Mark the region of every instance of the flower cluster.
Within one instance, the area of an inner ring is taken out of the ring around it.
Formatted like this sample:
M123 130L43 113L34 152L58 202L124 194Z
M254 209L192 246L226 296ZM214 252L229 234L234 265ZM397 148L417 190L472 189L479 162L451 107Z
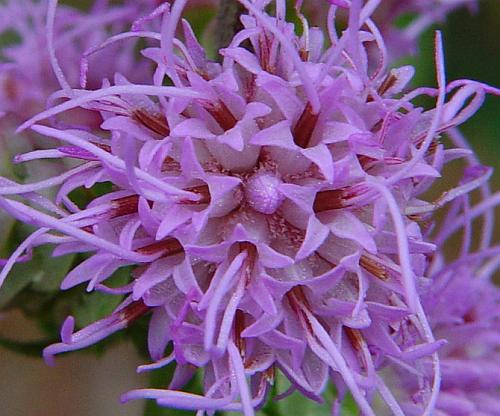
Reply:
M434 24L444 21L449 14L458 9L465 7L472 11L477 10L477 0L385 0L367 2L367 10L384 40L388 53L392 59L399 58L416 52L419 39L422 33ZM318 0L302 1L296 3L302 3L306 13L314 24L329 26L325 22L324 16L328 13L334 13L332 9L328 9L328 5L334 5L339 7L341 11L349 9L351 2L347 0ZM334 16L330 15L327 21L331 22Z
M490 247L493 209L499 195L491 195L486 184L492 170L477 164L455 129L480 107L486 93L499 92L478 82L461 80L446 84L440 35L436 35L437 88L406 89L413 75L412 67L387 68L387 48L371 16L377 1L330 2L328 36L319 28L309 26L301 14L302 35L287 21L285 1L275 1L275 14L267 13L268 2L239 0L248 13L241 15L242 28L220 52L220 62L209 60L187 21L180 19L187 0L176 0L171 7L160 5L151 15L136 22L132 30L107 40L101 47L114 47L127 37L141 37L157 43L142 50L143 64L154 67L150 82L136 83L120 72L97 89L85 89L88 67L84 59L81 74L82 89L70 88L62 72L57 73L62 87L56 98L67 99L32 118L20 127L56 140L54 148L17 155L17 163L47 158L72 160L71 167L58 176L27 184L4 183L0 188L0 207L21 221L39 228L17 248L0 273L0 284L26 249L44 244L56 244L54 255L83 252L92 254L67 275L60 288L66 289L85 283L88 288L124 298L112 315L75 332L73 317L66 319L61 331L61 342L45 348L44 356L50 363L58 353L84 348L132 324L139 317L150 313L148 344L152 362L139 368L148 371L176 362L176 369L168 389L134 390L123 399L150 398L165 406L213 413L217 410L241 411L248 416L265 403L277 370L292 382L288 394L296 390L319 403L327 382L333 381L339 393L332 410L338 415L343 397L349 391L364 415L375 415L374 402L384 402L383 414L431 414L437 408L451 415L460 404L484 400L484 410L495 405L496 380L482 380L495 369L484 363L498 352L498 291L488 279L498 264L498 247ZM444 166L458 158L472 161L459 182L430 203L422 196L439 179ZM77 108L92 112L102 123L93 129L40 123ZM113 190L81 208L70 197L72 190L104 182L113 183ZM449 235L463 227L465 238L459 259L447 263L443 250ZM471 254L471 225L474 217L485 215L480 251ZM105 283L114 272L125 265L134 267L128 285L113 288ZM183 390L198 368L203 370L204 396ZM348 28L339 35L334 25L338 5L348 9ZM413 103L421 96L434 97L436 106L426 110ZM484 201L472 208L468 195L478 188ZM440 224L433 213L449 204L449 214ZM42 196L48 187L58 187L55 201ZM469 334L474 334L477 345L464 345ZM440 142L445 134L451 138L451 146ZM485 321L483 308L494 309ZM402 384L392 386L395 376ZM60 67L54 55L52 65Z
M56 7L58 2L46 0L41 1L27 0L8 0L0 5L0 34L14 38L3 50L0 59L0 114L17 124L45 108L47 101L51 104L59 97L50 95L60 88L58 81L64 80L66 89L79 85L80 71L80 61L82 57L94 52L95 47L108 39L111 31L119 33L126 29L126 25L148 10L153 11L158 2L151 0L143 0L138 2L128 1L121 5L112 6L102 1L96 1L88 13L66 6ZM117 71L130 77L137 82L145 82L150 71L147 63L136 60L132 43L113 44L94 58L99 63L90 74L88 84L90 88L100 88L103 79L111 77Z

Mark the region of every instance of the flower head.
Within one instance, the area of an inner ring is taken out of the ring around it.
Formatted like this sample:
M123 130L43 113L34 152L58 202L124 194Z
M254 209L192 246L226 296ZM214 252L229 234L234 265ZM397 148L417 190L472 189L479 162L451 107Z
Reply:
M490 196L489 186L484 182L481 186L482 201L472 206L469 192L462 193L450 205L448 211L434 232L432 238L437 248L429 262L427 276L429 280L422 292L422 304L434 334L447 342L439 352L441 367L441 389L436 405L437 413L445 415L494 414L498 408L500 341L498 334L500 319L500 292L494 278L500 264L500 247L491 245L494 217L494 209L500 199L499 193ZM407 393L406 414L419 414L422 399L422 385L401 366L396 379ZM462 184L471 183L485 173L485 167L476 164L477 158L472 154L467 157L469 167L465 169ZM450 137L457 145L466 146L463 136L455 129L449 132ZM447 249L458 245L452 241L459 231L461 235L461 248L452 253ZM430 371L427 364L416 366L419 376L425 378ZM472 224L477 217L483 218L483 232L479 232Z
M367 6L373 11L370 18L376 25L386 45L389 57L393 60L416 52L420 36L434 24L443 22L449 14L461 8L467 7L471 11L475 11L478 5L476 0L386 0L380 1L367 2ZM328 5L330 6L329 13L335 15L337 6L340 11L350 8L351 1L343 0L326 0L328 1L304 2L305 10L317 24L322 23L322 15L327 12Z
M15 1L8 0L0 5L0 33L13 38L12 43L2 49L0 60L0 112L14 124L18 124L34 114L45 109L48 99L50 104L58 98L50 95L60 88L60 81L64 79L62 87L78 87L80 73L80 60L83 54L91 52L109 37L109 26L120 33L140 14L139 10L153 11L158 2L151 0L143 0L139 2L126 2L122 5L109 6L102 2L95 2L88 14L66 5L58 7L56 12L57 1L51 0L36 1L32 0ZM90 74L88 82L91 88L99 88L104 79L112 77L117 70L138 82L145 81L148 73L146 64L136 61L131 43L112 44L105 52L99 52L99 63ZM83 118L82 123L89 122Z
M296 35L294 25L285 20L284 2L276 2L276 15L267 14L264 3L239 0L249 13L240 16L243 28L221 52L222 63L210 61L186 21L182 21L182 36L176 30L186 0L157 10L163 21L161 33L140 33L159 44L141 52L156 67L149 84L136 84L120 74L97 90L69 90L66 101L35 116L22 126L65 143L52 149L18 156L18 162L48 157L77 160L79 164L58 176L32 184L9 184L0 188L0 206L17 218L40 228L22 246L56 243L55 255L71 252L93 253L64 278L63 290L85 282L88 288L126 297L112 315L73 334L73 319L67 320L61 332L62 342L45 349L47 359L60 352L83 348L132 323L139 315L151 313L148 343L153 363L141 369L157 368L175 360L177 368L168 390L139 390L128 393L124 399L152 398L161 405L206 411L239 410L250 416L265 400L275 371L279 369L303 395L318 401L330 377L342 392L349 390L364 414L373 416L372 399L379 395L395 415L403 412L379 371L390 360L428 365L419 410L428 414L435 408L441 378L437 351L447 342L433 335L421 298L436 245L426 237L424 222L439 208L484 185L492 171L478 168L436 201L426 203L422 196L449 161L470 155L464 148L445 148L438 138L470 116L492 88L468 80L445 85L440 35L436 36L438 87L404 91L414 72L410 66L386 70L385 47L370 19L371 6L355 0L350 4L348 29L338 38L304 24L302 36ZM44 126L37 122L75 108L86 108L102 118L101 126L91 131ZM70 191L105 181L113 183L113 190L81 209L71 200ZM106 279L119 267L134 265L130 283L120 288L106 287ZM197 368L204 368L204 397L181 391ZM435 108L425 110L412 103L420 94L437 98ZM55 202L32 196L50 186L58 186ZM17 250L0 274L1 283L21 250ZM24 195L40 207L13 200L7 195ZM379 54L376 59L368 49L374 46Z

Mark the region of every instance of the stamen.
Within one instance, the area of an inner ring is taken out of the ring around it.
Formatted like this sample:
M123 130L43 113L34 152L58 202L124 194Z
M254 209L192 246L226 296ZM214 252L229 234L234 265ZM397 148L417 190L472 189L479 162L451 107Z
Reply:
M362 367L366 370L368 366L366 357L363 353L366 348L366 344L360 330L344 326L344 330L352 346L356 352L359 360Z
M146 305L144 303L141 299L132 303L120 311L118 313L119 320L127 322L127 325L134 321L149 311L150 308Z
M81 230L86 232L89 233L93 234L93 229L91 225L86 226L82 227L81 226Z
M164 240L156 242L147 246L142 247L136 250L136 252L141 254L148 255L157 254L161 253L163 257L173 256L184 252L183 246L181 244L178 240L174 238Z
M268 369L264 371L264 377L270 384L274 384L276 369L274 365L273 365L268 368Z
M398 79L395 74L391 72L391 73L387 74L387 75L378 88L377 91L380 96L384 95L390 88L394 86Z
M310 102L308 102L305 107L302 113L293 130L294 141L296 145L302 148L308 148L310 140L315 129L319 114L314 113Z
M423 218L425 217L421 214L410 214L406 217L410 220L418 223L421 228L424 232L429 230L429 229L433 224L433 223L429 217L429 219Z
M124 197L115 199L111 201L112 210L110 218L112 219L115 218L135 213L137 212L138 208L139 195L130 195Z
M389 279L389 274L387 268L383 265L370 257L365 255L361 255L359 262L360 266L379 279L385 281Z
M231 129L236 125L237 121L235 117L224 103L220 99L216 103L208 102L204 102L203 106L207 111L217 122L224 131L227 131Z
M92 144L109 153L111 153L112 150L110 145L94 142L92 142Z
M361 334L360 330L344 326L344 330L351 344L356 351L361 351L364 343L365 342Z
M260 60L261 66L266 72L270 73L274 73L275 69L271 64L270 59L271 61L270 41L265 32L259 38L260 56Z
M133 119L141 124L150 130L158 134L163 137L167 137L170 133L170 129L167 120L163 114L152 114L142 108L138 108L133 110L131 115Z
M180 163L171 157L166 157L163 162L162 165L162 171L172 171L176 172L181 170Z
M235 313L234 322L234 336L235 344L238 349L243 360L245 359L245 339L240 336L242 332L245 328L245 316L243 310L237 309Z
M201 186L197 186L184 189L189 192L196 193L194 194L200 195L200 199L195 201L186 199L179 201L180 204L187 205L201 205L210 204L211 200L211 196L210 194L208 185L199 185Z
M302 286L294 286L287 294L290 305L295 312L303 317L302 307L309 309L309 303L303 290Z
M341 189L321 191L317 193L313 205L313 209L315 213L318 213L330 210L340 209L345 208L350 206L350 203L347 201L349 197L352 197L352 191L349 191L350 188L341 188Z
M245 241L245 242L238 242L240 252L242 253L246 251L247 256L243 264L244 269L243 272L246 284L248 284L257 259L258 254L256 246L254 244Z
M360 164L363 170L366 171L374 165L372 164L378 160L365 155L362 155L358 154L357 157Z

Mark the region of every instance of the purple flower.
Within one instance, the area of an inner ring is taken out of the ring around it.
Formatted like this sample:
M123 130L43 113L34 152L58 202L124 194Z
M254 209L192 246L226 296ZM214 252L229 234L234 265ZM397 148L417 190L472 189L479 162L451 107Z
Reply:
M62 342L46 348L45 356L83 348L130 324L138 316L151 312L148 345L153 363L140 369L154 369L175 361L176 371L168 390L135 390L123 399L152 398L161 405L212 412L218 409L242 411L247 416L263 404L277 369L290 379L293 389L318 402L328 380L334 380L339 392L333 411L338 413L343 396L349 390L364 415L375 415L372 404L377 396L386 404L385 413L403 414L401 406L382 377L384 367L396 361L417 372L422 366L430 369L422 375L420 413L431 414L437 405L441 378L438 354L449 334L435 338L425 303L433 257L440 252L424 227L438 208L461 201L476 188L484 189L486 205L497 201L485 189L491 170L471 167L462 181L433 202L425 202L422 195L439 177L445 163L471 155L462 145L446 147L439 140L474 113L487 92L499 92L478 82L460 80L446 86L440 35L436 35L438 88L422 88L404 92L414 72L409 66L387 70L385 46L370 18L373 4L353 1L349 9L349 26L340 38L304 24L300 38L287 20L284 2L276 2L276 16L265 13L263 4L239 0L249 13L241 16L243 28L221 52L222 63L210 62L187 22L182 20L182 38L176 31L186 1L177 0L171 8L162 5L149 18L162 17L161 32L127 32L104 43L102 48L134 34L158 43L141 51L145 62L152 62L155 69L151 82L139 85L119 74L96 90L63 88L58 97L68 100L45 111L20 126L57 140L55 148L18 155L17 162L47 158L72 159L72 167L60 175L29 184L4 183L0 188L0 206L19 220L39 227L10 258L0 274L1 283L18 257L29 247L55 243L54 256L77 251L94 253L65 276L63 290L86 282L88 288L126 297L112 315L74 333L72 317L66 321L61 332ZM98 129L50 127L36 123L77 108L87 109L103 120ZM80 209L70 198L71 190L111 181L114 190ZM105 281L118 267L135 266L129 284L119 288L108 288ZM181 391L199 367L204 371L204 397ZM437 98L435 108L423 109L412 103L421 94ZM49 187L58 187L54 202L39 194ZM23 195L29 204L8 196ZM61 72L61 85L67 84Z
M449 14L460 8L467 7L470 11L475 11L479 3L475 0L385 0L366 2L368 7L376 9L370 17L376 25L387 46L388 54L392 60L396 59L409 54L414 54L417 49L419 39L422 33L430 28L434 24L443 22ZM307 13L311 15L315 22L322 22L322 17L330 5L335 7L329 9L329 13L334 16L336 6L340 10L348 8L351 2L344 0L322 0L324 1L305 2L304 6ZM410 21L400 28L402 19Z
M101 1L96 1L88 14L68 6L61 6L55 11L57 1L51 0L36 1L32 0L8 0L0 5L0 33L14 34L19 40L2 49L0 60L0 111L11 124L18 124L34 114L46 108L47 99L52 104L58 97L50 95L60 88L59 82L62 78L60 71L64 71L65 86L77 87L80 75L80 58L84 53L105 41L109 35L107 27L112 24L115 31L121 32L138 17L146 12L153 10L158 3L152 0L130 1L120 6L111 6ZM149 75L148 67L134 58L133 43L114 44L104 52L98 53L99 62L90 73L88 81L90 87L99 88L104 78L111 78L117 70L139 82L145 81ZM94 121L86 112L80 112L81 122L87 125Z
M438 248L430 260L427 273L428 281L422 292L422 304L435 336L447 340L447 344L439 351L441 367L441 389L436 405L436 414L444 415L497 414L500 403L498 398L500 361L500 339L498 335L500 322L500 290L493 278L500 265L500 246L491 246L494 224L494 210L500 199L499 193L490 196L488 184L483 184L480 189L484 199L472 207L468 192L464 192L452 202L444 219L435 227L432 238ZM423 399L422 386L431 370L424 362L417 366L417 378L396 362L398 381L407 395L407 401L404 406L407 415L419 415ZM465 171L461 184L464 188L485 174L485 168L477 164L476 156L471 154L467 158L470 165ZM448 246L457 246L451 239L460 231L462 235L461 248L450 256ZM465 146L464 140L457 130L451 130L448 135L457 145ZM471 225L478 216L483 220L482 232ZM474 240L479 241L479 247L473 250Z

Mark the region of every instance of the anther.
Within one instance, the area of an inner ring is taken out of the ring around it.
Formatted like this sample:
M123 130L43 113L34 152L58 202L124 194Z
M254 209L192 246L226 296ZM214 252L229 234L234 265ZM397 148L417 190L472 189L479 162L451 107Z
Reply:
M151 114L143 109L139 108L133 110L131 115L133 119L141 124L145 127L163 137L167 137L170 133L170 129L167 121L164 115L159 113L157 114Z
M353 348L357 351L361 351L364 343L364 340L359 330L344 326L344 330Z
M112 211L111 209L111 214L110 218L115 218L135 213L137 212L138 208L139 195L131 195L119 198L118 198L111 201Z
M366 345L365 341L360 330L344 326L344 330L353 348L356 352L361 365L365 369L368 367L366 357L363 350Z
M315 213L318 213L326 211L345 208L350 206L348 199L350 195L347 188L341 188L341 189L321 191L317 193L313 205L313 209Z
M305 107L303 111L292 132L294 139L296 145L302 148L306 148L310 145L310 140L315 129L319 114L313 113L312 109L312 105L308 102Z
M211 196L210 194L208 185L202 185L184 189L186 191L194 193L200 196L200 199L195 201L186 199L181 200L179 203L185 205L201 205L210 204L211 200Z
M395 75L391 71L384 79L378 88L377 91L380 96L384 95L391 87L393 87L398 79L396 75Z
M183 246L181 244L178 240L174 238L164 240L156 242L147 246L142 247L136 250L136 252L141 254L148 255L160 254L161 253L163 257L173 256L184 252Z
M247 256L243 264L243 273L246 284L250 282L251 275L255 265L257 259L258 253L256 246L252 243L245 241L238 243L240 253L246 251Z
M359 265L373 275L381 280L385 281L389 278L389 274L387 268L383 265L375 260L365 255L361 255L359 262Z
M235 117L224 103L220 99L216 103L206 102L203 105L206 110L217 122L224 131L227 131L231 129L236 125L237 121Z
M133 302L120 311L118 312L121 319L129 324L147 313L151 309L141 300Z
M109 153L111 153L112 150L110 145L94 142L92 142L92 144Z
M245 315L243 311L237 308L234 319L234 335L235 343L243 360L245 357L245 339L241 337L241 333L245 328Z

